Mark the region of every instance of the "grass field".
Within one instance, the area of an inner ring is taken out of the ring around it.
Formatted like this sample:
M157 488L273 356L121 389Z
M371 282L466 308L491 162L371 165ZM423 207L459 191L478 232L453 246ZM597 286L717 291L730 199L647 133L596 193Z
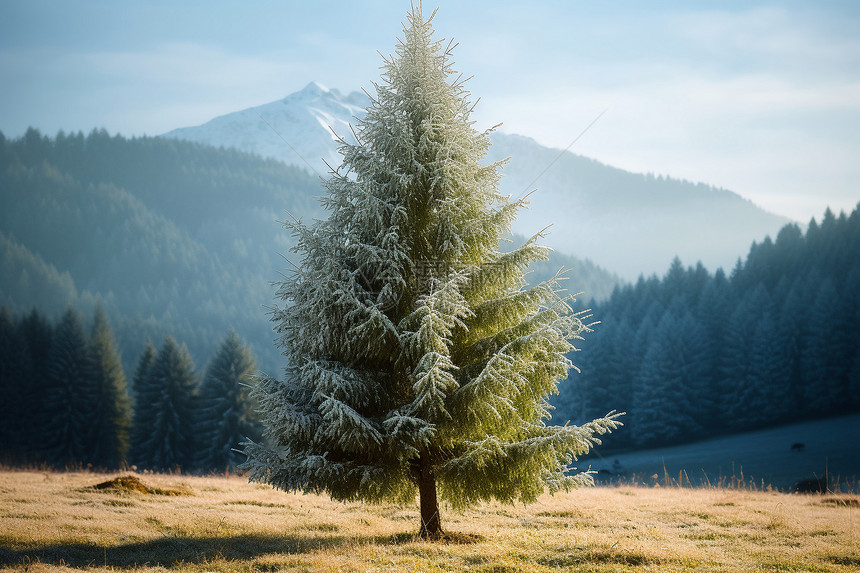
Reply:
M0 568L22 571L66 571L77 568L92 571L479 571L483 572L552 571L823 571L844 572L860 570L860 495L792 495L774 492L688 488L590 488L542 499L532 506L489 504L463 514L443 513L443 528L457 534L458 542L426 542L413 538L418 526L416 508L336 503L320 496L288 494L236 477L194 477L146 474L137 476L148 491L135 491L133 482L102 489L92 487L124 474L27 472L1 471L0 482Z

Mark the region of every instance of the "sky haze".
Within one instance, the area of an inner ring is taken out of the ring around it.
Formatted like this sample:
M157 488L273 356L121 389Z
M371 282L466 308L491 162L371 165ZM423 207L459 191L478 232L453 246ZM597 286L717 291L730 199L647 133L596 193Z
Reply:
M434 21L438 36L460 42L453 55L457 69L475 77L467 85L481 101L474 116L479 129L503 122L503 131L531 136L544 145L565 149L600 113L604 114L570 150L623 169L667 175L731 189L766 209L804 223L826 209L851 211L860 200L860 7L855 2L572 2L545 0L532 2L439 0L424 3L425 14L440 8ZM280 99L314 81L345 92L371 87L379 79L380 53L391 54L410 3L375 0L358 2L166 2L87 1L74 3L12 0L0 4L0 129L8 137L20 136L31 125L47 134L101 128L127 136L160 134L175 128L199 124L219 115Z

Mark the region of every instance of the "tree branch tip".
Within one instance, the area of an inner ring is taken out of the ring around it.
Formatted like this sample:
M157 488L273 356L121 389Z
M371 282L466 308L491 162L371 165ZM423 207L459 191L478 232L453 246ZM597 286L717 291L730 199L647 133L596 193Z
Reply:
M327 161L325 158L322 158L323 163L326 165L332 175L334 175L339 176L338 169L333 168Z
M488 135L491 133L495 132L495 130L502 126L504 122L500 122L484 130L483 135ZM512 158L508 157L504 159L496 163L507 162Z
M520 201L527 202L528 198L529 197L537 191L537 189L531 189L533 190L529 191L521 197Z

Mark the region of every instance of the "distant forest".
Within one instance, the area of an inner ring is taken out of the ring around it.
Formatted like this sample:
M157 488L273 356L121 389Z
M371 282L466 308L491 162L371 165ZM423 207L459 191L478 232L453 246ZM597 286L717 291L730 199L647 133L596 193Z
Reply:
M262 370L276 376L284 364L275 344L267 309L275 300L271 282L290 271L293 239L278 222L290 216L310 219L324 216L318 198L324 192L319 179L296 167L241 152L163 138L111 136L104 131L45 136L33 128L17 140L0 136L0 303L20 315L36 308L49 319L57 319L69 305L86 316L100 305L113 323L125 371L130 372L148 340L159 341L170 335L185 344L195 362L202 363L214 353L223 334L233 328L251 347ZM569 267L570 289L587 291L590 298L606 299L621 280L590 262L555 252L550 262L537 267L530 280L537 281L550 277L561 266Z
M728 277L721 269L712 274L700 265L686 268L676 258L663 278L641 278L635 285L619 286L608 300L594 304L593 317L600 322L579 346L583 350L570 356L582 374L572 374L555 400L554 422L590 420L612 409L626 411L625 426L606 438L606 447L619 449L665 445L803 420L860 411L860 210L848 216L827 211L820 224L813 218L804 234L796 224L785 225L775 238L753 244L745 261L739 261Z
M288 216L321 217L319 179L297 168L236 151L159 138L124 138L101 131L47 137L32 129L19 139L0 138L0 311L0 373L4 400L0 430L0 454L17 459L111 466L124 459L148 468L211 468L233 463L228 450L199 447L200 435L212 435L214 422L202 414L220 399L248 405L225 385L204 381L224 356L227 340L260 369L273 375L283 366L266 309L273 301L272 281L289 271L292 239L276 221ZM548 278L562 266L570 269L568 285L572 292L585 291L596 324L570 359L582 371L561 384L552 423L590 420L611 410L626 411L625 426L606 438L607 448L630 448L673 443L860 410L860 214L856 210L851 215L826 213L820 224L813 220L804 233L797 225L786 225L774 239L755 244L729 274L673 261L664 278L650 277L629 285L590 262L560 253L533 267L531 283ZM96 373L99 353L120 365L111 376ZM41 431L67 436L67 454ZM88 417L104 421L94 435L80 424ZM169 448L157 450L146 436L158 435ZM57 372L77 370L81 375L60 381ZM244 415L245 432L255 432L251 415ZM141 431L143 420L158 421L163 425ZM188 452L180 443L193 443L205 455ZM62 353L70 362L60 370L54 366ZM93 317L90 330L80 316Z
M110 323L100 307L96 308L91 329L87 332L78 313L70 307L55 324L35 310L16 318L6 307L0 307L0 392L5 397L0 405L0 462L11 464L47 464L57 467L119 468L128 465L157 470L225 471L242 460L234 450L245 438L260 439L261 427L247 385L257 366L252 354L234 331L227 334L203 373L197 371L186 347L168 336L158 350L148 343L139 359L129 388Z

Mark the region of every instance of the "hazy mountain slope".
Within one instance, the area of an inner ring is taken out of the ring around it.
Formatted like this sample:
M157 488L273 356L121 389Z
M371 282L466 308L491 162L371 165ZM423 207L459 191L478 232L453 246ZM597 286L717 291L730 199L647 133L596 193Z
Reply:
M68 272L60 272L28 248L10 239L0 231L0 305L21 310L37 306L44 312L54 315L61 313L67 304L76 304L78 300L78 293L73 280Z
M774 236L788 220L762 210L749 201L730 191L674 179L630 173L578 155L544 147L527 137L497 133L493 135L489 158L495 161L510 157L502 184L503 191L518 196L536 188L530 199L533 207L521 213L514 225L515 232L527 233L553 222L547 243L562 251L586 256L630 280L641 274L663 273L675 255L689 265L699 261L712 270L718 267L731 268L739 257L745 255L751 243L768 235Z
M547 242L559 251L589 259L631 281L641 274L663 273L676 255L689 265L701 260L711 270L719 266L730 268L746 251L751 242L774 234L789 220L764 211L735 193L701 184L631 173L567 152L546 148L527 137L494 133L489 157L490 161L510 157L512 162L503 170L502 191L518 197L534 188L530 209L521 213L512 230L527 237L553 222ZM329 126L348 139L352 138L348 124L362 116L369 99L359 91L346 96L313 83L282 100L218 117L205 124L171 131L165 137L184 139L256 153L323 174L327 171L323 158L334 167L338 166L337 143Z
M0 159L0 231L8 238L10 256L2 258L4 274L20 275L25 252L33 255L29 268L43 268L35 260L60 273L60 287L68 276L68 301L87 314L98 301L111 314L127 363L134 360L148 337L157 344L167 333L186 343L201 368L231 327L251 344L264 370L276 370L281 361L264 307L272 303L273 291L270 283L286 265L279 255L288 251L292 240L277 221L287 210L315 215L313 195L318 191L318 179L281 163L183 142L147 138L130 140L98 132L48 139L32 131L20 140L2 140ZM23 311L34 305L45 311L56 310L58 293L20 298L19 280L5 282L1 298L16 310ZM85 300L73 297L76 288L89 293Z
M0 141L0 304L22 313L34 306L46 314L59 314L69 303L89 317L98 303L110 314L128 368L136 359L147 337L157 344L168 334L187 344L198 366L202 368L228 330L233 328L251 345L264 371L276 372L282 363L266 310L274 301L272 282L288 271L292 239L279 222L291 215L309 220L325 216L316 198L324 193L319 178L280 162L230 150L161 138L128 139L95 131L88 136L59 134L54 140L32 130L20 139ZM586 299L608 297L620 280L588 262L552 254L552 260L539 266L532 277L536 282L552 276L560 266L571 268L571 290L588 292Z
M572 359L582 371L575 384L562 384L559 395L553 398L558 421L587 421L612 409L625 412L624 427L606 440L611 447L624 448L666 445L808 419L860 412L860 210L837 216L827 209L820 224L812 220L804 234L796 224L786 225L775 238L752 245L746 258L728 274L720 271L711 274L701 266L684 267L677 259L662 279L644 279L615 291L610 298L594 305L594 314L601 322Z
M562 270L562 279L561 286L566 293L575 296L576 300L575 309L580 310L588 306L594 301L602 301L608 299L616 287L624 285L624 281L617 275L609 272L587 259L583 260L553 249L549 254L548 260L535 262L530 265L525 278L530 284L534 285L551 278ZM526 241L526 237L522 235L513 235L510 243L501 244L502 251L522 244Z

